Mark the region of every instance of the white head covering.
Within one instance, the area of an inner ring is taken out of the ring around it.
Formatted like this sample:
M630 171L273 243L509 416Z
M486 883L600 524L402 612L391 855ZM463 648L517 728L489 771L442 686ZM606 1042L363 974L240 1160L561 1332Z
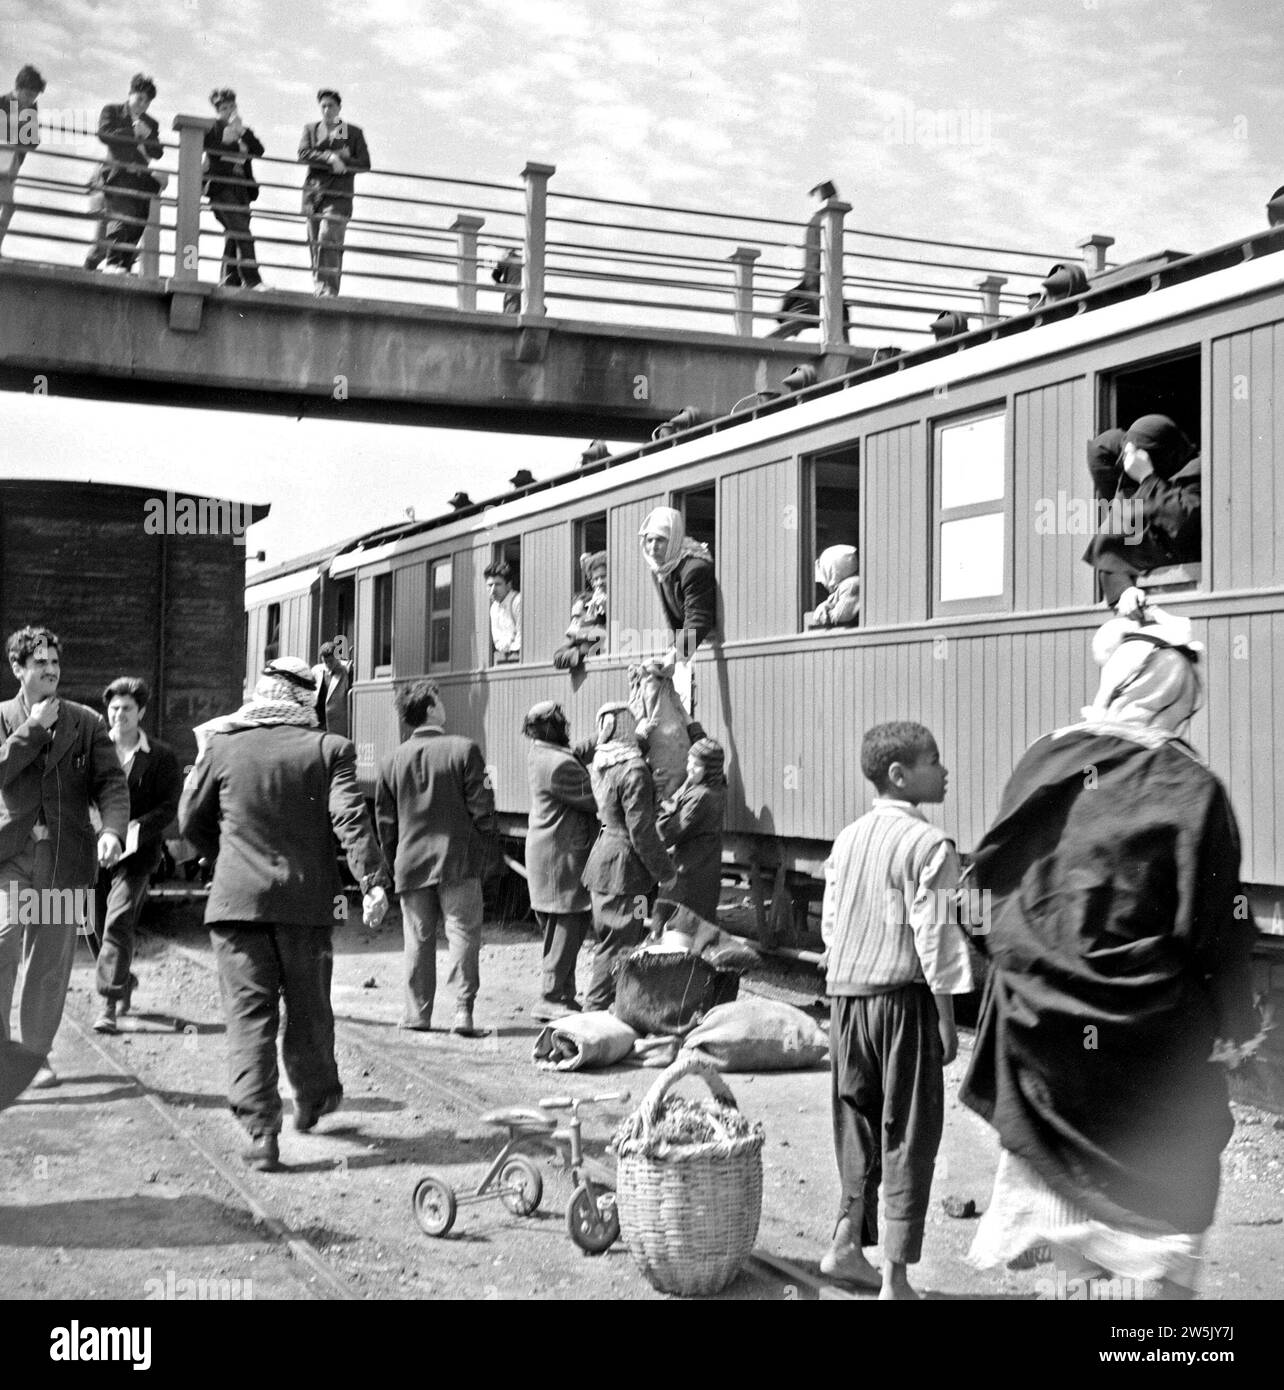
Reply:
M815 565L815 580L832 593L842 581L857 574L859 567L858 552L854 546L843 544L827 547L817 559Z
M1101 681L1093 703L1082 710L1085 723L1129 726L1171 736L1178 734L1202 703L1202 683L1197 666L1204 646L1193 640L1190 620L1143 604L1136 617L1118 617L1108 620L1093 638L1093 656L1102 669Z
M652 510L645 519L638 533L641 543L649 536L659 536L665 539L665 546L659 559L653 559L643 547L644 559L657 578L665 578L686 555L694 555L711 559L708 547L687 537L682 516L675 508L659 507Z

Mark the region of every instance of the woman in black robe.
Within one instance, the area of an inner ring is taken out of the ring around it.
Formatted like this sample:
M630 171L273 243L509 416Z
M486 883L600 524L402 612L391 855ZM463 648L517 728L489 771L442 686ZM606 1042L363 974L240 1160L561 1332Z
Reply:
M1113 618L1099 633L1093 651L1104 668L1098 696L1081 723L1038 740L1021 759L1004 793L997 819L975 852L974 882L992 895L985 945L992 960L974 1054L960 1097L997 1129L1003 1150L992 1199L971 1252L981 1267L1018 1259L1047 1244L1067 1281L1109 1277L1163 1297L1190 1297L1219 1187L1219 1156L1233 1131L1224 1068L1211 1059L1218 1039L1241 1042L1258 1032L1248 966L1255 932L1239 880L1240 845L1232 808L1221 784L1177 735L1199 704L1198 652L1187 621L1141 610L1139 619Z

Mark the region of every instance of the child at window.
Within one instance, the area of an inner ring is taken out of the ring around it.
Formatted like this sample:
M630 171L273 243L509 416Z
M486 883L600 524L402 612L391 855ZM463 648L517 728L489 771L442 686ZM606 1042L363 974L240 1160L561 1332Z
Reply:
M579 562L585 588L576 597L572 606L570 622L565 633L567 641L553 653L553 662L557 668L575 671L587 657L598 652L606 636L607 590L607 551L581 553Z

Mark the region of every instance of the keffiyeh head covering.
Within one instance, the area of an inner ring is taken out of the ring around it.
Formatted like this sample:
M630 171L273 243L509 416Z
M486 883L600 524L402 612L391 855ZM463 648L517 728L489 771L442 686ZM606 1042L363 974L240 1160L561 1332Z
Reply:
M1148 731L1161 739L1176 736L1202 703L1202 683L1197 666L1204 646L1193 640L1190 620L1144 605L1136 617L1116 617L1106 622L1093 638L1093 656L1102 669L1100 686L1092 704L1083 708L1083 719L1090 725L1111 725Z
M257 681L253 693L235 714L220 716L194 728L199 760L211 735L255 727L281 725L318 728L316 710L317 686L307 663L295 657L284 657L268 662Z
M687 537L682 516L675 508L661 507L652 510L645 519L638 533L645 561L657 578L667 577L686 555L712 558L706 546ZM651 557L645 550L644 541L649 536L663 537L664 546L658 559Z
M637 737L637 720L626 702L611 702L600 707L596 715L597 747L593 762L593 771L598 772L615 765L634 760L641 762L642 756Z
M815 564L815 581L824 585L828 592L832 593L842 581L857 574L859 567L859 559L856 547L844 544L827 547L818 557Z

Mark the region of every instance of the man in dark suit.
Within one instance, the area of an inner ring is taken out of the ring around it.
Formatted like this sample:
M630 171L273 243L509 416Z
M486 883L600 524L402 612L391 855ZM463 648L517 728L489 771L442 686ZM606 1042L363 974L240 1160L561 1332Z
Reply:
M226 88L213 91L209 97L217 115L216 123L205 135L204 143L207 175L205 189L214 215L226 232L220 284L225 286L258 290L263 289L250 228L250 204L258 198L259 188L253 172L252 158L264 156L264 146L240 117L235 91Z
M237 713L197 729L199 753L179 803L180 830L204 855L218 855L205 916L219 972L227 1027L230 1105L252 1138L243 1161L262 1171L278 1167L282 1108L278 1092L277 1039L281 996L286 1004L283 1052L287 1076L295 1092L295 1129L306 1132L339 1106L343 1094L334 1053L334 1020L329 996L333 922L346 919L346 904L331 847L333 829L363 890L366 924L377 925L386 910L387 874L356 779L355 749L349 740L316 728L314 680L306 663L290 656L268 663L250 700Z
M0 705L0 1039L9 1040L9 1015L21 957L25 970L21 1003L21 1042L46 1060L33 1084L41 1088L59 1084L47 1059L61 1020L71 971L77 927L87 916L96 864L110 869L120 858L127 834L129 795L126 780L102 719L90 708L57 698L61 652L59 638L47 628L26 626L11 635L6 646L10 666L21 687L17 697ZM96 834L88 816L91 803L97 806L103 828Z
M15 211L16 183L27 154L33 152L39 143L39 116L37 99L47 85L37 69L25 64L16 75L13 90L0 98L0 245L2 243Z
M139 242L149 214L150 199L164 187L164 175L158 177L148 171L148 162L161 159L163 152L157 121L146 113L157 92L152 78L140 73L132 78L127 102L103 107L96 136L108 147L108 155L97 177L103 200L96 242L85 262L85 268L93 270L105 261L108 270L128 275L132 271Z
M334 640L323 643L319 650L320 662L311 669L318 686L317 707L318 723L328 731L349 736L348 696L351 690L353 665L352 659L345 659L349 645L343 635L337 635Z
M528 751L528 776L531 798L525 854L530 903L544 936L542 997L530 1015L537 1021L549 1021L581 1008L576 999L576 964L580 946L591 930L590 896L581 879L598 830L597 807L586 763L593 753L592 745L577 751L571 750L567 717L559 704L548 700L535 705L525 717L522 733L531 741Z
M478 1036L473 1020L473 1006L479 987L479 958L483 916L482 876L494 829L494 796L481 751L470 739L444 732L445 714L436 683L423 679L399 690L395 701L402 722L413 732L382 765L376 790L376 821L385 857L392 864L403 917L406 987L402 1028L430 1032L436 982L435 944L438 925L444 920L451 957L447 983L456 997L453 1031L467 1037Z
M347 224L353 213L354 173L370 171L371 160L362 129L341 119L341 96L335 89L322 89L316 93L323 119L304 126L297 159L309 166L303 188L303 209L308 221L308 237L314 280L314 292L318 297L338 296Z
M117 1013L127 1013L138 981L132 970L135 930L151 877L162 859L164 831L176 817L182 782L175 754L165 743L149 737L139 726L149 701L149 689L142 679L121 676L103 691L103 701L114 750L128 781L130 808L125 852L113 868L99 870L96 921L98 942L97 991L104 1000L103 1012L93 1025L97 1032L117 1033Z

